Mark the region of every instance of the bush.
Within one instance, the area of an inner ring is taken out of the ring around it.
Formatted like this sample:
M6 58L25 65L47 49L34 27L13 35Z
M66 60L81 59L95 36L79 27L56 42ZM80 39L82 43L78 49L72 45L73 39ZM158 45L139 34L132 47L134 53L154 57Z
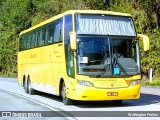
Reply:
M148 81L146 82L142 85L153 86L160 86L160 81L154 81L151 83Z
M155 70L155 76L156 78L160 78L160 68L159 68Z

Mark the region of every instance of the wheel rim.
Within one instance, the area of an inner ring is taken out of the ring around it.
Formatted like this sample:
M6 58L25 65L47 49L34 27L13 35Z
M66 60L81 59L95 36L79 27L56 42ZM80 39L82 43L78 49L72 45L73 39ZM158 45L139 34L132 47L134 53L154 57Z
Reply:
M28 93L28 84L26 79L25 84L25 92Z
M63 85L61 95L64 100L66 97L66 88L64 84Z

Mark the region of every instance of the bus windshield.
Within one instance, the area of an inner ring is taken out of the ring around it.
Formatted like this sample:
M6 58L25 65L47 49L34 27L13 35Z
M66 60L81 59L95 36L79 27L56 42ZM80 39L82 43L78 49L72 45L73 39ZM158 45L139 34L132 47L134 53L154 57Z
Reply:
M140 59L139 55L138 42L132 38L127 38L100 36L79 36L78 39L77 61L78 67L78 72L79 74L88 75L93 75L101 77L113 75L111 76L123 76L140 74Z

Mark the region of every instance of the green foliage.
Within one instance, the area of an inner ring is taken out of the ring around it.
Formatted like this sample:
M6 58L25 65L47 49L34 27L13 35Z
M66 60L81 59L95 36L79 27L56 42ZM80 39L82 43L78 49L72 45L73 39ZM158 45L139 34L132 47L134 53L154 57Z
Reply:
M160 68L159 68L155 70L155 76L158 78L160 78Z
M12 73L16 73L16 68L17 60L16 62L17 56L17 52L18 46L17 48L18 35L20 31L29 27L30 25L29 14L30 14L29 10L30 8L28 7L30 3L29 2L31 1L19 0L11 1L13 0L8 0L6 1L2 1L0 11L0 50L0 70L2 74L6 74L9 75Z
M110 0L81 0L85 2L82 3L85 4L86 8L95 10L99 9L102 10L106 10L110 2Z
M110 5L109 10L114 11L120 12L129 13L131 14L134 20L135 25L138 33L145 33L146 31L146 27L148 23L146 22L148 21L146 12L145 11L143 8L142 4L140 4L137 0L137 2L134 0L115 0L115 1L110 3Z
M153 81L151 84L148 80L147 83L146 81L144 85L153 86L160 86L160 81Z
M43 21L51 17L66 11L68 10L77 9L86 9L88 8L84 6L87 6L84 2L80 0L60 0L62 1L58 0L51 0L45 1L47 0L42 0L36 1L38 0L32 0L32 6L34 9L33 13L31 17L32 21L32 25L34 25Z
M154 68L155 71L156 69L160 68L160 56L159 58L160 54L160 33L157 29L155 33L150 35L150 51L149 51L143 56L142 57L142 62L141 60L142 64L142 68L144 72L145 71L149 69L150 67Z
M0 72L4 74L9 74L16 73L17 66L17 62L18 40L18 36L21 31L41 22L53 16L63 12L67 10L76 9L90 9L107 10L121 12L130 13L133 17L137 31L137 33L147 34L150 38L150 50L143 55L141 60L142 64L142 70L145 71L152 67L156 70L160 68L160 59L159 61L160 52L160 0L46 0L0 0L0 57ZM142 43L139 44L142 46Z

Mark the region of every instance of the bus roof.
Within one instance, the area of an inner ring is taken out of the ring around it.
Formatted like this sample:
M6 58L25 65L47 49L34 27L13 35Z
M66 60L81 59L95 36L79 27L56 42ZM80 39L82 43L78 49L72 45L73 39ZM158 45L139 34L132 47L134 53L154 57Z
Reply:
M20 35L24 34L33 30L46 24L51 22L64 16L64 15L71 14L81 14L79 13L84 14L86 14L84 13L89 14L102 14L111 15L124 16L128 16L129 17L130 16L131 18L131 15L127 13L115 12L110 11L98 10L71 10L67 11L61 14L57 15L53 17L38 24L32 27L21 32Z

